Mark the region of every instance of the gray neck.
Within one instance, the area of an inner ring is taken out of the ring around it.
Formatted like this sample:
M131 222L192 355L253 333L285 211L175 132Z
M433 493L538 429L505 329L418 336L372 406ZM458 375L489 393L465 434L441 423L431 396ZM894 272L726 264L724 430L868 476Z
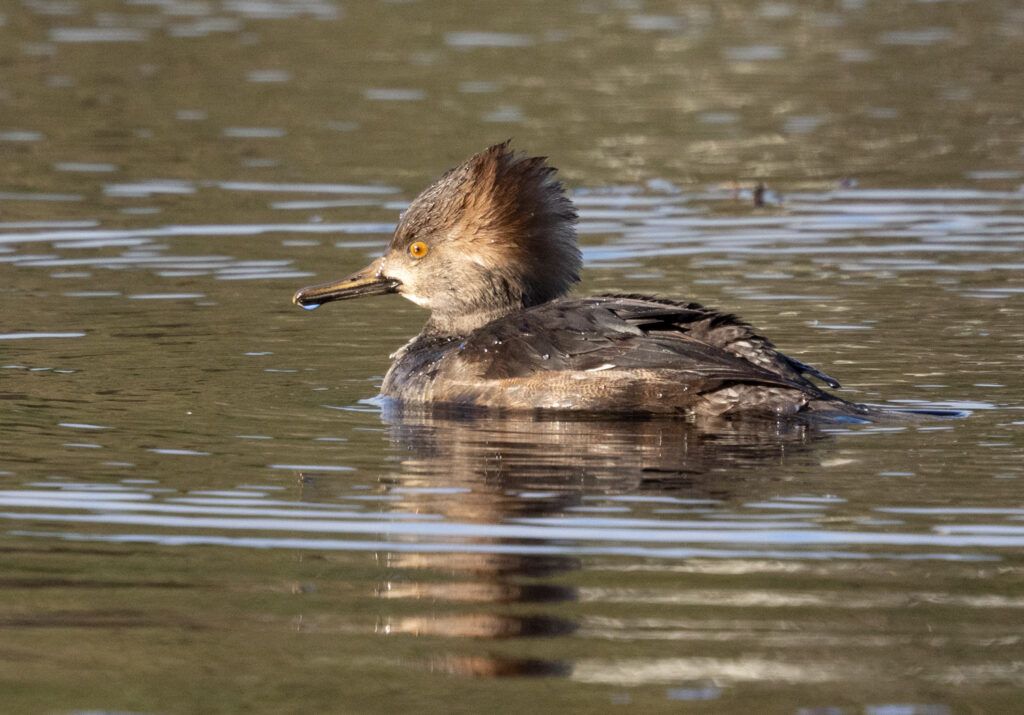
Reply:
M497 319L521 309L521 306L496 306L485 309L480 309L472 312L432 313L421 334L433 337L446 337L467 336L476 329L480 328Z

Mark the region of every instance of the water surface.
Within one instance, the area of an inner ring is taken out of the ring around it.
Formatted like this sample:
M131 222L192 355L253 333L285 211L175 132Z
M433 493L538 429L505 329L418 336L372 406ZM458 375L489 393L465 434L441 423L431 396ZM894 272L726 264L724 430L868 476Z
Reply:
M846 2L817 6L783 2L521 4L509 10L478 3L69 2L15 4L0 11L0 564L0 680L11 712L522 712L662 712L898 713L1014 712L1024 691L1023 562L1024 181L1018 72L1024 17L1013 3ZM374 400L390 354L421 327L423 311L393 295L303 312L288 303L295 288L348 274L382 250L402 208L445 168L510 135L518 148L552 157L580 210L586 292L638 292L698 301L743 315L788 353L840 379L842 397L894 407L963 410L963 419L901 424L816 425L404 414Z

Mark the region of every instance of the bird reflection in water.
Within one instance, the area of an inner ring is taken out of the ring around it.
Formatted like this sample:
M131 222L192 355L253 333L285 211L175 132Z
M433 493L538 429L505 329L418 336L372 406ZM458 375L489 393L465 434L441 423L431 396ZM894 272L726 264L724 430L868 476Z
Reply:
M710 510L744 484L744 474L756 470L759 483L782 475L773 468L814 457L813 445L829 436L812 424L789 421L727 420L698 423L676 419L630 419L478 414L447 409L410 409L387 403L383 416L399 469L382 479L384 489L401 500L388 503L394 510L438 515L451 524L501 524L526 519L581 516L574 510L603 497L671 497ZM378 633L490 641L567 636L581 628L576 619L544 612L545 607L564 615L564 604L580 600L577 587L556 582L581 567L581 560L563 543L516 538L460 538L454 528L446 549L383 552L378 557L389 576L377 589L378 598L403 602L429 604L423 613L381 618ZM570 676L573 668L571 661L516 657L494 653L441 653L418 665L430 670L477 676Z

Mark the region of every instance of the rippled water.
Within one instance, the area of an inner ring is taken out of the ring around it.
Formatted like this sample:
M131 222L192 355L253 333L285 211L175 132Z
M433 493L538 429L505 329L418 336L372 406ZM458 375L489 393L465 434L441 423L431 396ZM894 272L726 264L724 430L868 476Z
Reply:
M1016 712L1024 685L1024 440L1024 183L1019 71L1024 15L1013 3L722 2L709 5L592 1L570 4L255 2L26 1L0 8L0 616L0 680L9 712L553 712L660 711L826 713ZM380 252L407 201L448 166L509 135L520 149L550 155L579 206L586 275L579 292L639 292L698 301L742 314L788 353L840 379L844 398L889 406L962 410L961 419L885 424L841 425L466 416L402 412L375 399L390 354L421 327L423 311L394 296L300 311L288 303L295 288L347 274Z

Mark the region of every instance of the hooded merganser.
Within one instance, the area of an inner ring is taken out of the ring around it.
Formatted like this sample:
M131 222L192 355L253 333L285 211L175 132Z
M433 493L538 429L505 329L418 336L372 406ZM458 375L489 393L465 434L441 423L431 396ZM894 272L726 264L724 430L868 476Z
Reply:
M394 362L384 378L381 393L402 403L488 407L519 410L552 409L607 413L667 413L703 416L759 413L790 415L806 412L861 415L872 411L824 392L809 377L836 388L840 383L806 364L785 355L738 317L693 303L681 303L638 295L602 295L586 298L564 297L579 277L582 259L576 242L576 210L544 158L516 155L506 142L482 151L448 172L416 198L402 216L384 255L342 281L306 287L295 293L293 303L308 309L339 299L395 292L432 311L423 331L393 355Z

